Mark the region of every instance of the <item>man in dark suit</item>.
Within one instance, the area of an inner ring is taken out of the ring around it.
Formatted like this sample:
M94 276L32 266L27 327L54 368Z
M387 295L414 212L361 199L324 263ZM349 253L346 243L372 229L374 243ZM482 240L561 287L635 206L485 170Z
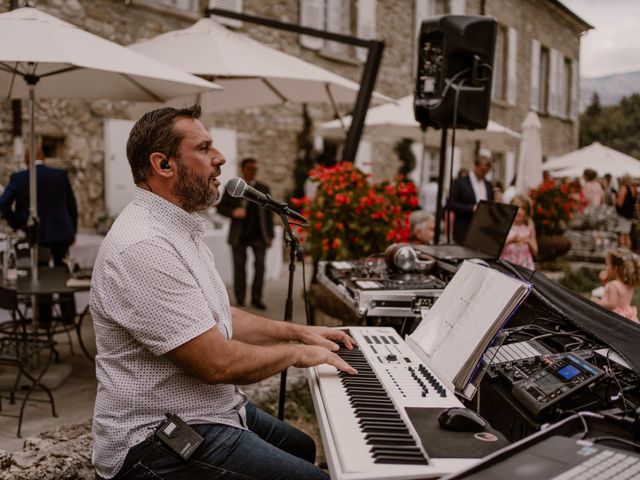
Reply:
M42 159L42 152L38 150L36 163L37 173L37 188L38 194L37 211L40 222L38 234L38 244L49 249L53 258L55 265L63 265L63 259L67 254L70 246L74 241L77 229L77 204L66 171L46 166ZM29 215L29 170L23 170L11 175L9 182L0 198L0 212L14 230L26 230L26 226ZM29 163L29 153L25 152L25 162Z
M469 172L468 176L463 176L459 177L453 182L452 189L449 201L449 208L454 214L453 236L454 242L461 243L464 241L469 225L477 204L481 200L493 201L493 190L490 182L485 178L491 167L492 163L490 150L485 149L481 149L478 154L474 162L474 167Z
M251 290L251 304L258 309L263 311L266 307L262 300L262 293L265 269L265 261L266 249L271 245L273 237L273 218L271 212L241 198L232 197L226 190L218 207L219 213L231 219L228 241L232 248L233 254L234 276L234 290L238 306L244 306L246 287L246 273L245 269L247 248L251 248L255 257L253 282ZM270 193L269 187L255 180L258 169L257 161L253 158L244 158L241 163L241 175L245 182L257 190L266 194Z

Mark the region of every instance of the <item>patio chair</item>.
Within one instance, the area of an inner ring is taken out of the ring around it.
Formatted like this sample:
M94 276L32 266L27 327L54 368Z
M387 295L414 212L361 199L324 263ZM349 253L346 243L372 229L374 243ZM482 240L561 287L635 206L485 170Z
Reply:
M18 418L17 438L21 438L21 430L27 401L50 403L53 417L57 417L52 392L40 381L50 366L54 353L52 340L50 336L44 336L29 331L32 327L29 320L25 318L19 308L18 297L15 291L0 286L0 309L10 312L11 318L0 324L0 366L16 368L16 376L15 380L7 393L0 392L0 416L4 416ZM2 398L8 399L10 404L15 404L17 400L21 401L19 413L9 413L2 410ZM47 398L36 398L31 395L38 388L46 393ZM29 369L33 366L35 371ZM23 396L18 395L23 392Z

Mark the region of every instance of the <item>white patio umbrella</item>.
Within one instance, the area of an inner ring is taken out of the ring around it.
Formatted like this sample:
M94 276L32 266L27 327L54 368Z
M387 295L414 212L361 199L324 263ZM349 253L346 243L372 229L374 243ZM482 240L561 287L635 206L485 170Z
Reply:
M167 63L184 71L210 78L224 88L223 92L202 95L199 100L204 112L215 112L224 110L291 102L310 103L319 102L335 104L340 103L353 103L360 88L359 84L315 65L267 46L245 35L231 31L212 18L203 18L190 27L161 34L152 39L131 45L131 49ZM371 101L375 104L392 100L375 92Z
M526 116L522 124L522 138L519 151L516 178L516 191L526 194L532 189L537 187L541 184L543 179L542 170L543 170L542 161L541 124L536 113L531 110Z
M413 95L402 98L393 103L389 103L368 109L365 121L365 135L374 136L409 138L422 142L425 146L440 147L441 131L427 128L426 137L414 117L413 106ZM465 130L461 129L456 131L456 139L463 141L480 141L488 148L499 151L516 144L521 135L495 122L490 120L486 130ZM320 134L328 138L344 138L345 132L342 126L349 126L351 122L351 116L346 116L339 120L335 120L321 124L317 129Z
M627 175L636 178L640 178L640 160L605 146L597 142L595 142L590 145L550 160L543 165L545 169L549 170L551 175L555 177L581 177L585 169L590 168L596 171L599 176L603 176L607 173L611 174L615 179Z
M30 150L32 157L35 151L35 97L60 98L109 99L161 102L173 97L219 88L213 84L145 56L72 25L35 8L27 7L0 14L0 96L6 98L28 98L30 113ZM30 221L37 221L37 211L36 168L30 168ZM32 274L37 278L37 249L32 246Z

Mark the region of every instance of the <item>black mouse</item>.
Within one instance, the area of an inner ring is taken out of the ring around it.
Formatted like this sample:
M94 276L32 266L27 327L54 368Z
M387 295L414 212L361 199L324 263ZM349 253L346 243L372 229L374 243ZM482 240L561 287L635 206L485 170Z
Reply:
M487 425L487 423L483 418L473 411L469 409L461 407L445 409L439 416L438 419L439 425L445 430L465 432L476 432L483 431Z

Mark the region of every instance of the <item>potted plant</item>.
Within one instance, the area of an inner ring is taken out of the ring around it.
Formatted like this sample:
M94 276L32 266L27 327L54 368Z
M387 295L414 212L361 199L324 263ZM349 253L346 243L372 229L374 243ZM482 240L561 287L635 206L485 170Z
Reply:
M303 213L309 220L311 225L304 234L307 247L314 261L325 260L343 260L364 258L373 254L382 253L390 243L408 241L410 234L409 214L418 207L418 200L414 184L405 180L402 175L390 182L374 182L350 162L341 162L331 167L317 167L310 172L311 179L318 183L317 193L313 199L304 198L291 200L295 205L302 208Z
M563 234L574 215L581 213L587 205L579 182L568 182L564 180L547 179L537 188L531 191L533 218L538 237L539 249L539 256L541 260L551 260L568 252L571 247L571 242Z

